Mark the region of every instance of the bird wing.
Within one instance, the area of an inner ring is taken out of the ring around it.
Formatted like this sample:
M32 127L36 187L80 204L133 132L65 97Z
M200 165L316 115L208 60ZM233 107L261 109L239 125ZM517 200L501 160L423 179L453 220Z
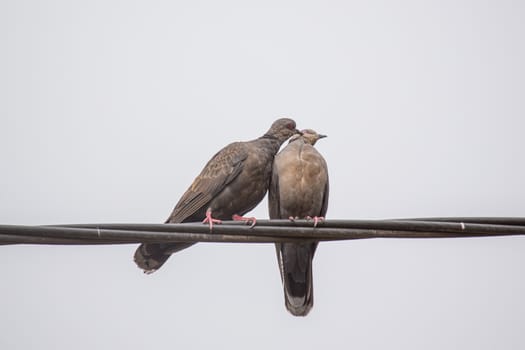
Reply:
M321 209L320 216L325 217L328 208L329 190L329 180L328 171L327 167L326 162L322 156L321 157L321 158L324 164L322 169L326 174L326 178L327 180L324 188L323 195L323 200Z
M269 215L270 219L276 219L280 218L280 205L279 190L279 176L274 166L274 170L273 170L269 188L268 197Z
M236 142L227 146L214 155L210 161L205 166L201 172L195 179L189 189L182 196L166 222L176 223L182 222L202 208L206 205L243 171L244 162L249 155L243 142Z

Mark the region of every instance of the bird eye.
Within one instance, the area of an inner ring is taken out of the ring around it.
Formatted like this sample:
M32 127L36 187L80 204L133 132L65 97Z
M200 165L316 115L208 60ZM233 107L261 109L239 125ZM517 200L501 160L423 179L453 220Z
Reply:
M295 128L293 124L294 123L289 123L288 125L287 123L287 128L291 130Z

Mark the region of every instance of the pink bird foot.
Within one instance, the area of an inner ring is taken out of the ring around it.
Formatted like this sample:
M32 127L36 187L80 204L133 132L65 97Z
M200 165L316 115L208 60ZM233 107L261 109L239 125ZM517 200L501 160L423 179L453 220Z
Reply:
M251 222L250 228L252 228L255 226L256 222L257 221L255 217L245 217L235 214L231 218L235 221L245 221L247 225L248 224Z
M213 224L221 224L222 222L221 220L215 219L212 217L212 213L211 210L207 210L206 213L206 218L201 222L204 223L209 223L210 231L211 232L212 232L213 226Z
M323 217L314 216L313 218L309 216L308 217L307 215L306 220L313 220L314 222L314 227L316 227L317 226L319 222L323 222L326 219Z

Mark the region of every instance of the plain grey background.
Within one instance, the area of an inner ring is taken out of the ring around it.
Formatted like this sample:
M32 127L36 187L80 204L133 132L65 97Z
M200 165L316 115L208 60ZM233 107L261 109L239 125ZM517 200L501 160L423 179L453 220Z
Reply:
M327 218L389 218L443 216L525 216L524 118L525 106L525 4L519 1L114 1L0 1L0 161L0 224L39 224L117 222L163 222L178 199L211 156L228 142L253 139L263 134L278 116L293 117L300 128L313 128L329 137L317 143L329 166L332 190ZM0 349L182 349L209 348L254 349L287 348L402 349L521 349L525 348L525 239L520 237L474 239L345 241L321 244L314 259L315 307L307 318L296 318L286 313L273 245L200 244L171 258L163 269L150 276L142 274L131 259L136 246L0 246ZM266 200L251 213L260 218L267 218Z

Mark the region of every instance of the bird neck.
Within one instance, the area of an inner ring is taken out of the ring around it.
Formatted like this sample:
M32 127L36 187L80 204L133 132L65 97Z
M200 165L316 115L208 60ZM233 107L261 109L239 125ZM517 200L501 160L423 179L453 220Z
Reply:
M262 139L268 139L278 141L280 140L275 136L267 133L260 137Z
M300 136L293 138L288 142L291 143L310 144L304 137Z
M279 149L284 141L281 140L277 137L273 135L267 134L265 134L259 138L259 140L263 140L277 153Z

